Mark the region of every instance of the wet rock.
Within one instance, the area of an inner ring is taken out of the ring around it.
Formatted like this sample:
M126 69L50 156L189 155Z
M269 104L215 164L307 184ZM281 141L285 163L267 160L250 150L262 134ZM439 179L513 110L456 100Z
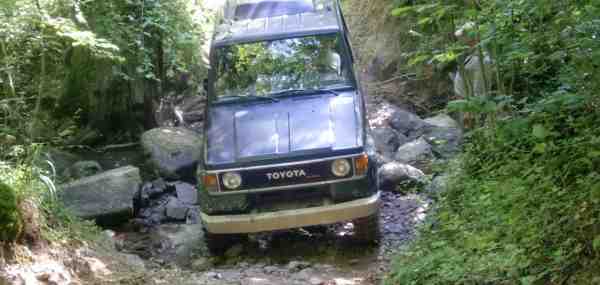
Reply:
M103 170L101 166L98 162L94 161L78 161L72 165L72 166L65 170L63 176L69 179L79 179L97 174L102 172Z
M184 128L179 128L166 127L162 128L158 128L148 131L141 136L141 143L144 151L149 157L149 161L160 176L168 179L185 181L195 183L196 179L195 174L196 168L202 156L202 138L197 134Z
M393 108L389 122L390 125L393 129L407 137L409 140L413 140L417 138L422 135L426 128L431 126L417 115L402 109L395 107L397 108Z
M132 198L141 183L139 169L131 166L127 166L102 173L59 186L62 190L59 196L63 203L71 212L80 217L86 219L96 219L97 222L104 225L115 224L126 221L131 217L132 211Z
M423 138L418 139L410 142L403 145L398 148L394 157L395 160L401 163L408 164L421 168L423 166L428 164L433 158L433 154L431 145Z
M422 184L425 180L425 174L420 170L409 165L396 162L393 162L384 164L378 171L380 185L379 186L380 190L387 191L394 191L398 185L403 184Z
M429 124L436 127L443 128L459 128L459 124L452 118L449 116L445 114L440 114L433 117L425 119L424 121Z

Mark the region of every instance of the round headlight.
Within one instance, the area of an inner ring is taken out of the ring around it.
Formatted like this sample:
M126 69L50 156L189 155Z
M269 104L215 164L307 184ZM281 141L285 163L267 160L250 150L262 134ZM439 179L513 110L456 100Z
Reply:
M222 177L222 181L224 186L228 189L232 190L236 189L240 187L242 183L242 178L240 174L235 172L231 172L229 173L225 173Z
M335 176L340 177L344 177L348 175L350 173L351 169L351 165L349 161L345 159L337 159L339 160L335 160L332 164L332 172Z

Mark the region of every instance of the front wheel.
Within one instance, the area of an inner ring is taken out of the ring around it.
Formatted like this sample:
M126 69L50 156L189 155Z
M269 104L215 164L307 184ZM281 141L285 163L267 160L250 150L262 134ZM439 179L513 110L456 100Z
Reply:
M357 242L367 244L379 244L381 236L380 227L379 210L377 212L369 216L362 218L357 219L353 221L354 227L354 237Z
M242 243L247 237L246 235L238 234L216 234L208 232L203 226L204 239L206 246L208 250L211 255L222 255L227 250L234 245L238 243Z

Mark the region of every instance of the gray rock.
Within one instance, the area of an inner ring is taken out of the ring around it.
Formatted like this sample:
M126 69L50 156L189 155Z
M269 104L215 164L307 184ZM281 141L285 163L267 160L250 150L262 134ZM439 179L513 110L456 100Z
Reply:
M308 282L312 285L320 285L325 283L326 282L322 279L318 277L312 277L310 278L309 278Z
M211 268L212 267L212 263L209 258L204 257L200 257L191 262L191 268L196 271L205 271Z
M186 220L188 209L188 207L182 204L178 199L174 197L170 197L169 201L165 207L165 216L169 218L174 220L181 221Z
M300 271L293 275L293 278L297 280L306 281L311 280L309 279L315 276L315 274L316 274L314 269L312 268L307 268L300 270Z
M281 283L274 282L265 278L256 277L252 276L254 277L248 277L241 280L240 284L243 285L277 285Z
M163 128L158 128L148 131L141 136L141 143L144 151L149 157L150 163L158 173L162 177L175 180L182 180L194 183L196 179L195 174L196 168L202 156L202 148L203 140L199 135L189 130L182 128L177 128L165 127Z
M397 148L408 141L408 138L404 135L397 132L391 128L374 128L371 132L377 152L387 158L392 157Z
M132 211L132 198L141 183L139 169L131 166L127 166L102 173L59 186L61 190L59 196L64 205L73 213L78 216L85 219L94 219L101 224L112 224L126 221L131 217Z
M288 263L287 268L290 272L296 272L306 268L310 267L310 263L306 262L298 261L292 261Z
M446 159L451 158L460 151L460 149L463 139L463 134L461 129L457 128L449 128L435 127L427 130L423 136L424 139L431 145L433 153L437 156Z
M433 158L433 154L431 145L423 138L419 138L419 139L412 141L401 146L397 150L394 159L399 162L412 165L418 167L425 165Z
M263 270L265 274L273 274L281 270L278 267L274 266L265 266Z
M121 257L128 266L136 270L142 271L145 270L145 263L143 259L139 256L134 254L129 254L121 253L120 255Z
M197 203L197 190L195 186L191 184L179 182L174 184L176 191L178 200L188 205L193 205Z
M409 165L396 162L391 162L384 165L378 170L379 182L379 186L380 190L387 191L394 191L398 185L403 184L420 184L424 183L425 179L425 174L420 170Z
M424 121L429 124L436 127L445 128L458 128L460 127L458 123L452 118L446 114L440 114L433 117L425 119Z
M430 125L423 120L418 116L412 113L397 107L393 109L389 122L390 126L394 129L401 134L405 135L410 140L417 138L422 135L425 129L430 126Z
M176 259L187 260L191 254L201 248L201 242L203 238L202 224L164 224L156 227L151 234L153 244L159 245L163 248L172 249Z
M65 171L64 176L68 178L73 180L91 176L102 172L103 170L101 166L98 162L94 161L78 161L66 170Z

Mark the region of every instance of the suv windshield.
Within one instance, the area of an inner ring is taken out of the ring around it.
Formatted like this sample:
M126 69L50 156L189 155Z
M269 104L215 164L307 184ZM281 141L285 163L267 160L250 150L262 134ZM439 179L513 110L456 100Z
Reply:
M216 77L215 90L217 99L236 98L263 96L269 97L281 94L287 90L305 90L334 88L351 84L348 67L345 61L339 35L329 34L250 43L236 44L217 48L215 52L216 66Z

